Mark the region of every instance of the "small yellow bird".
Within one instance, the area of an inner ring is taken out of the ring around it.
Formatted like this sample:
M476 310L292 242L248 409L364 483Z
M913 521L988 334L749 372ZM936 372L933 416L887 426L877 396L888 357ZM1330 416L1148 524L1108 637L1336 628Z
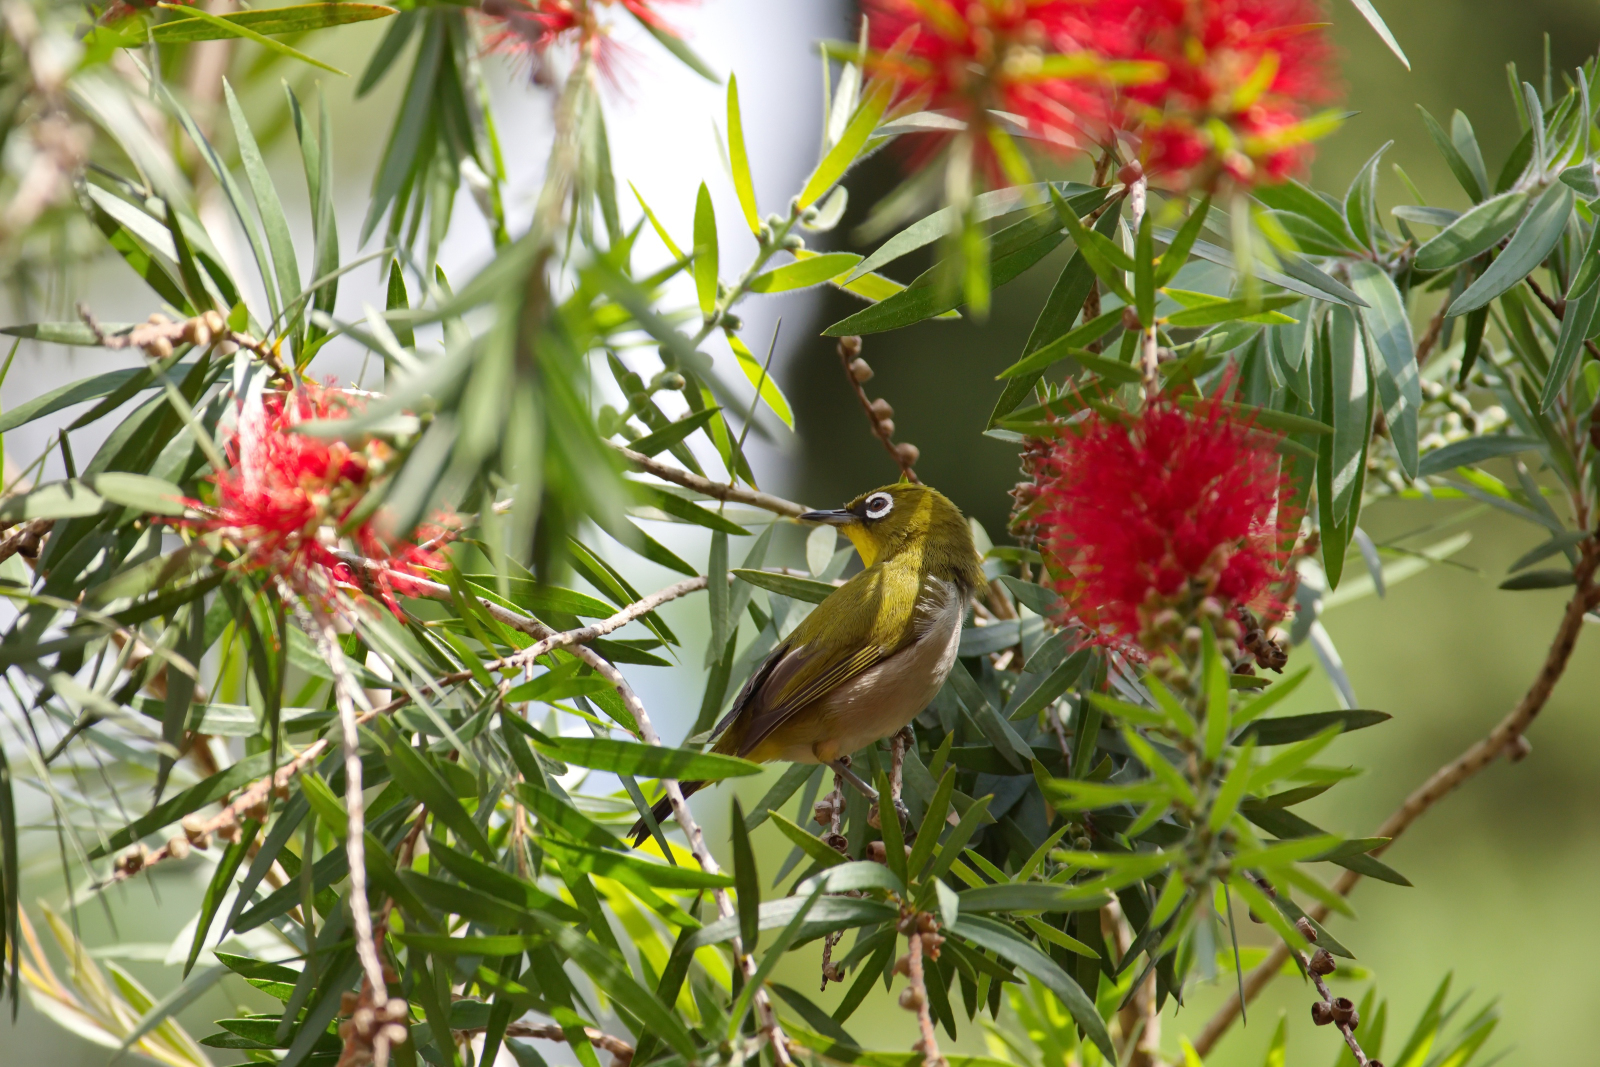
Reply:
M970 597L986 582L970 529L957 507L942 494L921 484L899 483L863 494L839 510L805 512L799 519L839 527L860 554L865 569L824 599L752 674L717 729L721 733L712 751L764 762L775 760L830 765L871 797L876 792L848 768L848 755L899 731L927 706L942 686L956 658L961 628ZM642 818L630 831L637 844L650 835ZM671 813L665 798L652 809L658 823ZM680 784L686 797L709 783L686 780Z

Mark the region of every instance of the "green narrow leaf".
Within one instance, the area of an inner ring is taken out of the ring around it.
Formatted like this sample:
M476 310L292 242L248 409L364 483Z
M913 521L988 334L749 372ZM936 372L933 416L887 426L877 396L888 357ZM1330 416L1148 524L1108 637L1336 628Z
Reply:
M865 146L871 134L877 127L893 96L895 83L885 80L872 85L842 135L815 168L799 195L797 206L802 210L817 202L845 173Z
M1351 0L1352 4L1384 42L1393 54L1398 58L1408 71L1412 68L1409 60L1383 19L1369 0Z
M322 61L309 56L239 22L215 15L200 8L195 8L159 2L156 6L165 10L178 12L211 25L221 37L237 37L250 40L271 52L304 62L334 74L347 77L347 73Z
M718 237L714 211L708 187L702 181L697 197L694 221L694 260L693 271L700 310L703 317L709 320L715 314L718 291Z
M1566 227L1572 210L1574 195L1570 186L1556 182L1545 189L1520 223L1507 246L1476 281L1451 304L1448 314L1454 317L1482 307L1523 280L1551 253Z
M730 73L727 94L727 117L728 147L734 185L746 222L753 234L759 235L761 227L756 197L749 165L741 117L736 77Z
M1528 193L1518 191L1503 194L1482 202L1458 217L1417 250L1414 262L1416 269L1424 271L1442 270L1465 261L1492 248L1514 230L1528 202Z
M1489 190L1474 172L1453 142L1433 116L1419 104L1418 109L1430 138L1458 182L1475 203L1484 200Z
M1549 372L1546 376L1540 400L1540 413L1548 413L1554 406L1577 363L1596 315L1597 305L1600 305L1600 287L1591 285L1581 297L1567 303Z
M1360 312L1379 358L1374 361L1385 419L1395 445L1401 467L1409 478L1415 478L1418 466L1418 418L1422 400L1419 373L1410 325L1403 298L1389 275L1374 263L1362 259L1350 265L1351 286L1369 305Z
M1135 303L1140 322L1147 327L1153 324L1156 294L1155 279L1154 245L1152 236L1153 212L1146 211L1141 221L1135 243L1134 261Z
M794 418L790 404L770 371L770 366L759 361L739 337L731 331L725 330L725 335L743 373L753 388L758 389L761 399L790 429L794 430Z
M431 813L446 824L464 842L487 859L493 859L496 853L482 831L462 806L453 791L440 774L432 768L404 737L389 729L388 765L396 781L426 806Z
M1220 833L1238 810L1253 772L1253 760L1256 742L1253 736L1246 740L1243 746L1234 756L1234 762L1217 793L1214 799L1207 823L1213 834Z
M1109 1034L1093 1001L1079 984L1038 948L1003 924L983 917L962 914L951 929L954 934L999 955L1035 977L1054 993L1093 1043L1114 1063L1116 1056Z
M742 808L736 796L732 802L731 832L734 862L734 877L737 896L739 931L745 953L753 952L759 938L760 922L760 898L759 877Z

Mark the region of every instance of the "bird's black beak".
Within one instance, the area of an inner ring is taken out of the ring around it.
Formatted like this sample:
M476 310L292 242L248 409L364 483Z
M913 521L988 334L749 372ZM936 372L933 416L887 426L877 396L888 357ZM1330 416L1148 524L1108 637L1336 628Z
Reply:
M843 509L823 511L819 510L807 511L798 516L799 521L825 524L840 527L854 524L860 521L859 517L851 511Z

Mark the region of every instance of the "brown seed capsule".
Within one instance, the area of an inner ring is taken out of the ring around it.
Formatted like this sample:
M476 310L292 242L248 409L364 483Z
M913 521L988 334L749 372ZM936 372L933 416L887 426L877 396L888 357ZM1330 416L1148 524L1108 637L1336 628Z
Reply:
M848 847L848 840L844 835L830 832L823 837L824 842L831 848L842 855L847 853Z
M1129 305L1124 307L1122 314L1122 325L1125 330L1132 332L1137 331L1141 329L1141 325L1137 311L1133 306Z
M881 829L882 824L880 810L879 806L875 804L868 812L868 825L875 829Z
M858 357L862 347L862 340L860 336L854 335L846 335L838 339L837 348L840 354L851 359Z
M1326 1002L1319 1000L1312 1003L1311 1008L1311 1016L1315 1026L1324 1026L1330 1024L1333 1020L1331 1010Z
M834 805L831 799L825 799L815 803L813 811L813 821L822 826L827 826L831 825L834 813Z
M1332 1018L1338 1023L1354 1025L1357 1015L1356 1006L1350 998L1340 997L1332 1001L1330 1008Z
M1298 932L1308 941L1314 942L1318 937L1316 929L1309 919L1303 916L1296 920L1295 925Z
M1336 969L1336 964L1331 955L1326 949L1318 949L1309 962L1308 969L1315 975L1329 975Z
M885 418L878 421L877 426L877 430L878 434L885 438L892 438L894 434L895 424L892 419Z
M893 406L885 399L879 398L872 401L870 405L871 410L876 417L880 419L889 419L893 417L894 411Z
M915 465L920 458L920 451L918 447L908 442L903 442L896 445L897 454L901 464L908 467Z
M902 1008L909 1011L918 1011L924 1006L925 1000L921 991L913 987L909 987L900 992L899 1003Z
M858 383L864 383L874 377L874 371L864 359L856 358L849 364L849 372L853 380Z
M886 849L885 844L881 841L874 841L868 843L865 850L865 858L873 862L881 864L886 863Z

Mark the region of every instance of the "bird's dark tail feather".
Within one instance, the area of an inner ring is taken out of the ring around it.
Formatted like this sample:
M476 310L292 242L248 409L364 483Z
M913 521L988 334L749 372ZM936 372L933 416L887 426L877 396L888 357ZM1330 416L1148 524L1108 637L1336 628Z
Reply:
M665 830L669 818L673 812L668 797L664 797L653 806L651 813L657 824ZM636 848L651 836L651 831L645 820L641 817L627 833ZM693 794L711 783L707 781L680 781L679 786L685 798Z

